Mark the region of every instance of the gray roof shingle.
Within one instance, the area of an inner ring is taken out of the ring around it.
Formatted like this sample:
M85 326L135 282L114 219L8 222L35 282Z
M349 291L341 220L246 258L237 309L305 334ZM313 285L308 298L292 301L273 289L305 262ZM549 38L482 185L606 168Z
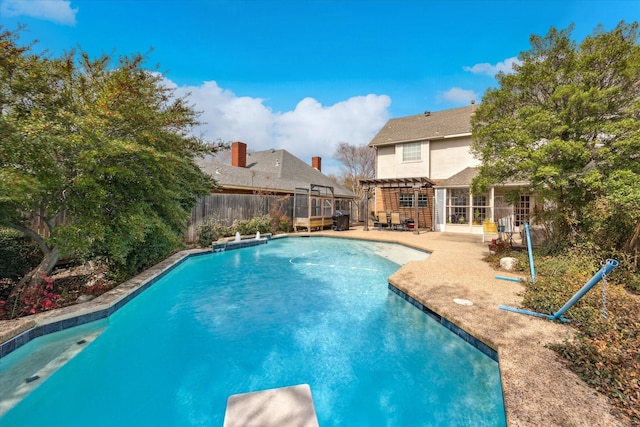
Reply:
M452 176L447 179L440 182L437 186L440 187L466 187L470 186L473 179L477 176L479 172L477 168L473 167L468 167Z
M454 187L467 187L471 186L472 181L479 173L479 167L468 167L452 176L447 179L440 181L437 185L438 188L447 187L451 188ZM520 186L525 185L528 183L525 181L513 179L509 179L499 185L504 186Z
M246 168L237 167L220 163L212 159L207 160L199 159L198 164L203 171L209 174L222 186L228 188L293 193L296 188L308 188L310 184L320 185L333 187L335 196L350 197L355 197L351 191L338 184L322 173L285 150L268 150L257 152L247 153Z
M471 124L470 119L475 107L473 104L469 106L429 113L393 119L389 120L372 140L368 146L378 146L403 142L420 141L424 140L437 139L447 136L471 133Z

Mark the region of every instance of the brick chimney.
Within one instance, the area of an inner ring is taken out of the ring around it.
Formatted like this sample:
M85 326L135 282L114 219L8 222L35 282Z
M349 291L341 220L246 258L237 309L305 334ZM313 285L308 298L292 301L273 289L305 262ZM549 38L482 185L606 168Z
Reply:
M321 157L315 156L316 157L312 157L312 167L321 172L321 164L322 160Z
M246 144L238 141L232 143L231 147L232 153L232 166L244 168L246 167Z

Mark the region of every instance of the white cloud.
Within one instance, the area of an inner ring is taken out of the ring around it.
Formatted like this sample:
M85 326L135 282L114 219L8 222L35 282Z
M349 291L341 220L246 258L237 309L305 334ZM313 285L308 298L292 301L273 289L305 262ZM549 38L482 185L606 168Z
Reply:
M475 74L484 74L494 76L499 72L503 72L506 74L513 73L513 64L521 64L517 57L512 57L504 60L504 61L496 63L495 65L488 63L484 63L476 64L470 67L468 66L463 67L464 70Z
M306 98L299 102L295 109L278 116L275 123L275 138L278 144L299 157L305 161L312 156L331 157L340 142L346 142L353 145L360 145L367 144L388 119L388 111L391 101L388 96L368 95L353 97L330 106L323 106L316 100L312 98Z
M71 0L3 0L0 6L0 13L6 16L28 16L34 18L53 22L59 24L73 26L76 24L76 15L79 8L71 9Z
M450 102L467 105L473 100L479 100L479 95L475 91L471 90L467 90L457 87L453 87L447 91L439 94L440 99Z
M204 124L199 129L208 140L241 141L246 142L251 150L256 151L270 148L274 148L272 140L274 120L276 116L265 106L261 98L238 97L232 92L219 87L215 81L209 81L200 86L182 87L178 88L178 93L190 92L189 100L194 103L196 110L202 112L199 118Z
M269 149L285 149L309 164L312 156L319 156L327 160L332 157L338 144L343 141L355 145L367 144L388 119L388 109L391 103L390 97L383 95L356 96L329 106L324 106L313 98L305 98L298 103L294 110L281 113L275 113L265 105L265 101L259 98L239 97L229 90L219 87L215 81L208 81L201 86L177 87L178 94L190 93L189 99L202 114L200 118L205 124L198 129L208 140L241 141L246 142L250 151L259 151Z

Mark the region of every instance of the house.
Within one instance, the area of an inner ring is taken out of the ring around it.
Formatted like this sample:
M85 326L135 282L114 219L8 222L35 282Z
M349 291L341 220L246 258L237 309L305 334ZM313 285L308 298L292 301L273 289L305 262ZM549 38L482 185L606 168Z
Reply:
M534 201L531 195L521 195L514 206L507 202L507 192L527 184L515 182L494 186L485 194L471 194L471 180L477 175L480 162L469 150L472 142L471 117L476 107L473 101L469 106L435 112L426 111L422 114L389 120L368 145L376 149L376 179L363 181L363 185L375 188L375 212L388 211L399 211L402 216L417 219L419 228L443 231L482 234L484 221L495 221L511 230L528 220Z
M210 159L198 162L201 169L212 176L220 186L216 193L229 194L291 196L293 200L292 209L288 214L293 220L293 226L309 229L328 227L332 225L332 216L336 210L352 211L355 196L351 191L340 185L321 172L322 157L312 157L311 166L284 149L248 152L246 143L234 141L231 146L231 165L223 164Z

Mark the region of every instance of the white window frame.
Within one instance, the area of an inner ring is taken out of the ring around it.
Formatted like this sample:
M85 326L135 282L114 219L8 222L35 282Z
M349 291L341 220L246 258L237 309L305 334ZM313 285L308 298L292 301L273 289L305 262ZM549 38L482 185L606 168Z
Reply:
M402 144L402 162L421 161L422 159L421 153L422 149L422 142L411 142Z

